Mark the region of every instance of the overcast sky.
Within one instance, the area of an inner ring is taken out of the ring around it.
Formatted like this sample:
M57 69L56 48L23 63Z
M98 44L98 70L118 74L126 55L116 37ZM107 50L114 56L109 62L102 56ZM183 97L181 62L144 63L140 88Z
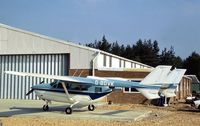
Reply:
M110 42L118 41L125 44L134 44L139 38L144 39L158 40L161 51L165 47L167 48L174 47L176 54L184 58L190 55L194 51L200 53L200 0L0 0L0 23L37 33L53 37L64 40L68 40L77 43L85 43L94 42L95 39L100 40L104 34Z

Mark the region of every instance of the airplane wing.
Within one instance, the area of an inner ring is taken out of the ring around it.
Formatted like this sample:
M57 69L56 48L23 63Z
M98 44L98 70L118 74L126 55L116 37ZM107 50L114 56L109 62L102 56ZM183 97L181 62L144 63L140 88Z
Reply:
M44 74L32 73L21 72L11 71L5 71L6 74L10 74L15 75L26 77L27 76L32 77L36 77L50 79L60 80L63 81L76 83L89 84L91 85L94 84L92 81L87 80L76 77L65 76L51 75Z

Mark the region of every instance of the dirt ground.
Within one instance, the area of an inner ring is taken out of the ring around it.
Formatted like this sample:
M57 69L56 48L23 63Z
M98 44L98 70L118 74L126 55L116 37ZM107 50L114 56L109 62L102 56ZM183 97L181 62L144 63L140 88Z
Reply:
M105 110L103 109L110 110L150 110L151 112L148 117L145 118L139 121L104 121L100 120L80 119L71 119L63 118L45 117L36 117L38 116L30 117L29 116L23 117L0 117L0 126L67 126L98 126L150 126L199 126L200 124L200 111L191 107L190 105L182 103L179 103L175 105L170 105L170 107L159 107L148 105L150 106L144 105L106 105L96 108L99 110Z

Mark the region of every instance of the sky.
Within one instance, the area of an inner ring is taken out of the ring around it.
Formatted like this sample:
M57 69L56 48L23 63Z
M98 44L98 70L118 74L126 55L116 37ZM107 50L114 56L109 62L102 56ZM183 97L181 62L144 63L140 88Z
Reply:
M133 44L140 39L144 40L145 39L157 40L160 48L160 50L173 46L177 56L184 58L188 57L194 51L200 54L200 0L0 0L0 23L4 24L25 30L45 35L59 39L69 41L76 43L82 43L82 44L94 42L96 40L101 40L104 34L109 42L113 42L117 41L121 44Z

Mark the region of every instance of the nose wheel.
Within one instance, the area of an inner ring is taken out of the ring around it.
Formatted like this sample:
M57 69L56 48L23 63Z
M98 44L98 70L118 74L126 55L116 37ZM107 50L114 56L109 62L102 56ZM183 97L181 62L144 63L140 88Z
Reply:
M94 105L88 105L88 110L90 111L94 111L95 107Z

